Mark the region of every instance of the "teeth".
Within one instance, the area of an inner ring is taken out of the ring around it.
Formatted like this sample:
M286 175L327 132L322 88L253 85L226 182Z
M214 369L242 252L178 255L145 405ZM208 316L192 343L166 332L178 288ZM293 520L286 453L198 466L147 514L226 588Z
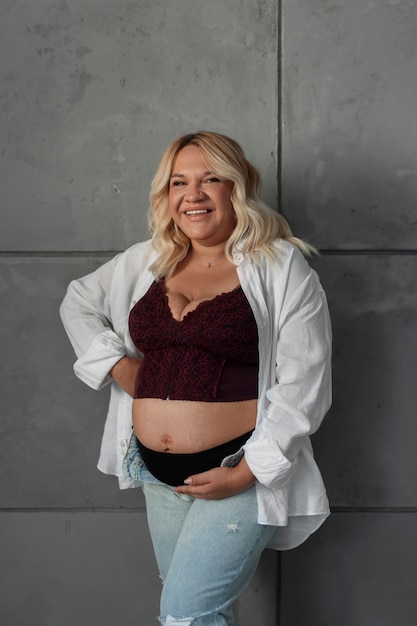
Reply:
M208 213L208 210L202 209L198 210L194 210L188 211L185 213L188 215L192 215L203 214Z

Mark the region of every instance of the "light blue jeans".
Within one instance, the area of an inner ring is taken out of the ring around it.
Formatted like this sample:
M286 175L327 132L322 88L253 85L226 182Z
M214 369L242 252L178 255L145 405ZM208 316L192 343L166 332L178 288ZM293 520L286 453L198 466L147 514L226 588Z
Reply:
M232 497L219 500L196 499L190 496L175 493L174 488L159 482L144 482L143 487L146 500L148 522L160 575L163 581L160 623L164 626L225 626L234 623L232 605L253 577L262 552L276 531L276 527L258 524L256 495L254 486L243 492Z

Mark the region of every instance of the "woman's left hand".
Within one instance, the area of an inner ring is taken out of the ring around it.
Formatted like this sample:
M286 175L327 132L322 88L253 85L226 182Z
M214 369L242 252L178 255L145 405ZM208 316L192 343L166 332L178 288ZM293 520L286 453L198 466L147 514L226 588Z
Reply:
M199 474L193 475L186 479L185 484L180 486L174 490L178 493L186 494L196 498L209 499L221 499L235 495L249 488L255 482L255 478L248 466L244 457L236 467L218 467Z

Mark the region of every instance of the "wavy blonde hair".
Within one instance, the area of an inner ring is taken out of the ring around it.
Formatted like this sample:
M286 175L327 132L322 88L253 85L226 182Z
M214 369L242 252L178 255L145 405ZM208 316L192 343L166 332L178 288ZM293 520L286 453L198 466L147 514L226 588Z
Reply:
M169 183L175 158L182 149L189 145L199 146L212 173L233 183L231 198L236 220L236 227L225 244L225 254L231 261L233 249L238 246L241 252L257 260L255 250L269 257L273 257L273 240L284 239L294 244L306 255L317 252L313 246L293 236L290 228L284 217L264 204L260 198L261 178L255 167L247 160L243 151L239 144L227 136L212 132L201 131L196 133L184 135L173 142L164 153L151 184L150 199L149 226L153 244L159 255L150 268L157 277L169 277L189 250L190 240L179 228L171 218L168 208Z

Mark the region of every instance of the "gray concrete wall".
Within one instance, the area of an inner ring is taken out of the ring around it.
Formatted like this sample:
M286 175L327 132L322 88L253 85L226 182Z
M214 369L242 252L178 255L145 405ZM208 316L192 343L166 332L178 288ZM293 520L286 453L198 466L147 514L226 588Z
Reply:
M417 519L416 401L417 307L417 126L414 122L417 99L416 2L408 0L351 0L283 0L282 79L282 208L297 232L323 249L323 256L315 263L328 294L334 327L334 406L313 442L329 491L334 516L300 549L283 554L280 626L389 626L410 626L417 623L417 582L416 571Z
M153 624L158 609L159 583L148 536L143 501L137 490L119 492L113 478L102 475L95 469L108 392L94 393L72 376L73 355L56 313L69 280L93 269L113 254L145 236L148 185L163 148L180 133L207 127L238 138L263 174L265 200L276 207L277 196L295 231L324 250L315 264L327 291L334 324L334 405L313 443L329 489L334 516L303 546L280 556L266 552L255 579L237 606L238 625L317 626L409 626L417 622L416 581L417 510L415 436L417 214L416 46L417 10L412 0L352 0L214 1L6 0L0 6L0 170L2 194L0 240L1 454L0 503L0 624L7 626L112 626L116 623Z
M160 585L150 546L142 495L138 490L118 491L116 480L95 470L108 397L106 392L94 393L72 376L74 357L58 318L58 307L69 281L94 269L117 251L145 237L149 184L163 150L178 134L201 129L213 129L237 137L266 176L265 196L270 203L276 203L278 77L277 72L277 10L274 2L182 0L176 3L157 0L19 0L0 3L1 135L0 339L2 353L0 451L2 461L0 515L0 625L5 626L106 626L156 623ZM253 583L237 606L238 625L269 624L276 612L276 554L266 553Z

